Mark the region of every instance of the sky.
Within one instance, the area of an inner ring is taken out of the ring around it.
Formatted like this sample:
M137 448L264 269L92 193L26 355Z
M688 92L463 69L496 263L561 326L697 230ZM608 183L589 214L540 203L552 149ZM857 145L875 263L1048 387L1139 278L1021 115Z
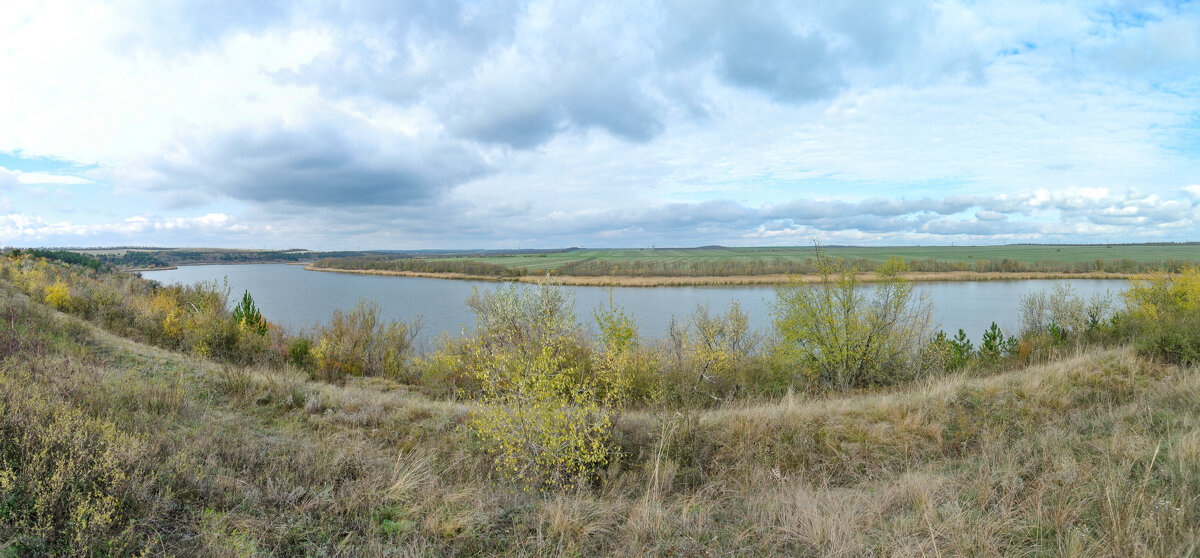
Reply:
M209 246L259 248L362 249L746 246L827 244L906 245L1200 241L1200 5L1144 2L663 1L497 2L486 0L47 1L6 0L0 14L0 246Z

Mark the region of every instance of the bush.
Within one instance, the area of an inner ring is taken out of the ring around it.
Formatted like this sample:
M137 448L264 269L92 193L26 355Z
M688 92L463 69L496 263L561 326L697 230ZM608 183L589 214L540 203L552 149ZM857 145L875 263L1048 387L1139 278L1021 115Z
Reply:
M590 360L574 317L572 301L565 292L546 282L532 289L519 289L515 284L485 293L474 292L467 303L476 313L477 331L462 348L463 363L480 385L468 426L494 456L497 473L527 489L565 489L590 479L608 462L610 433L616 408L628 399L630 382L625 370L618 364L590 369ZM606 349L615 360L633 347L632 333L622 315L612 308L601 323L609 325Z
M603 397L613 405L621 405L626 398L631 402L654 402L662 395L662 376L658 368L656 356L642 347L635 322L610 300L609 308L597 308L593 314L600 331L599 348L597 352L594 375Z
M780 363L804 378L819 385L838 388L863 387L898 383L927 372L929 367L921 356L930 339L931 308L927 301L914 295L912 284L900 277L905 267L902 260L893 258L877 270L879 282L870 288L861 286L854 267L839 259L835 260L821 254L818 258L819 282L813 286L795 279L777 289L777 298L773 308L776 329L780 342L775 352Z
M329 324L318 329L316 337L316 343L311 352L318 375L325 380L339 381L345 376L385 376L403 380L407 362L413 350L415 337L420 323L386 322L380 317L381 309L378 303L363 299L348 313L335 310Z
M664 359L664 396L674 405L710 405L731 399L739 393L746 391L780 391L786 389L786 385L777 385L766 362L755 354L760 338L748 329L748 317L734 300L725 313L713 313L707 304L699 304L694 312L682 323L673 319L669 327Z
M145 443L118 430L112 422L94 418L28 387L29 379L0 374L0 542L0 555L72 555L76 556L131 555L145 549L153 533L138 523L162 518L150 517L155 489L149 481L154 476L143 467L149 460Z
M1069 284L1057 283L1052 289L1038 291L1020 297L1019 304L1022 337L1049 334L1062 340L1081 340L1085 334L1097 328L1112 315L1112 307L1111 296L1097 294L1086 301L1079 297Z
M314 364L311 352L312 346L311 340L306 337L297 337L290 340L287 347L287 362L298 368L306 369L311 368Z
M1200 364L1200 267L1184 268L1179 274L1157 273L1144 278L1131 280L1131 287L1124 293L1129 321L1137 336L1136 343L1140 352L1179 364Z

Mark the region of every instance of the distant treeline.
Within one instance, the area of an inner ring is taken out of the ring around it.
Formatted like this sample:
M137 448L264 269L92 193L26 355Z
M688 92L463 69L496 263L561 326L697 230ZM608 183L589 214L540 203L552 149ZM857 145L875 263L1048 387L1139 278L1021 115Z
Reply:
M431 273L456 273L481 276L516 277L528 275L600 276L665 277L714 277L789 274L811 274L819 272L815 258L698 259L692 260L675 258L617 259L591 258L564 263L553 269L518 268L466 258L446 259L401 258L386 256L345 258L322 258L315 263L319 267L348 270L401 271ZM916 272L1083 273L1095 272L1138 273L1163 270L1177 272L1188 266L1197 264L1194 260L1137 261L1128 259L1099 259L1077 262L1046 260L1029 263L1012 259L955 261L928 259L906 259L908 270ZM862 272L875 271L880 263L862 258L847 258L846 262Z
M138 269L165 267L170 267L170 265L150 252L140 251L127 251L120 255L110 254L100 254L95 257L119 267L128 268L140 268Z
M98 254L96 258L123 268L136 268L140 269L184 265L247 263L287 263L309 261L321 257L334 255L341 256L351 256L363 254L363 252L314 252L295 250L267 251L248 250L177 250L145 251L130 250L120 254Z
M348 270L398 271L425 273L456 273L468 275L506 277L518 277L526 274L524 270L517 269L502 265L488 263L470 259L439 259L399 258L384 256L355 257L321 258L314 263L317 267Z
M12 249L7 252L8 257L19 257L23 255L27 255L37 258L43 258L49 260L57 261L89 268L98 271L103 270L109 267L107 263L89 255L76 252L61 250L29 249Z

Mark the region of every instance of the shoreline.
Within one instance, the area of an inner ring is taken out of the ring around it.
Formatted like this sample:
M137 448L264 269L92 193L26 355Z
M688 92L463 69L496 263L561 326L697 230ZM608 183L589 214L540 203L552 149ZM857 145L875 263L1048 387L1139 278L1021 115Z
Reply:
M749 276L677 276L550 276L556 283L571 286L622 287L734 286L770 286L786 284L794 277L805 283L817 283L821 278L817 275L800 275L772 274ZM1046 272L908 272L901 275L904 279L914 282L967 282L1066 279L1128 279L1142 275L1134 273L1091 272L1073 273ZM528 275L516 277L503 277L450 273L377 270L355 270L317 267L311 264L304 267L306 271L401 277L411 277L476 281L537 283L544 280L545 276ZM866 283L876 282L879 276L873 272L858 274L859 280Z

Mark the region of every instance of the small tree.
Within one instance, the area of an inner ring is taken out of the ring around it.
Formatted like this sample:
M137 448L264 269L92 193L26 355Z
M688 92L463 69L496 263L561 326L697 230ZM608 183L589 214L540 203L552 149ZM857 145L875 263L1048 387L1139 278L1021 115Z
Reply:
M894 258L877 268L878 282L871 288L861 286L854 267L839 259L831 259L819 251L815 262L821 279L814 286L794 279L777 289L777 298L773 308L775 327L780 341L777 347L777 357L808 379L819 384L840 388L888 384L925 373L920 353L930 338L931 307L924 298L915 295L911 284L900 275L905 269L902 259Z
M984 332L979 349L979 355L981 360L988 362L993 362L998 361L1009 345L1002 331L996 323L992 322L989 328Z
M261 313L257 308L250 294L247 289L244 294L241 300L235 307L232 314L232 319L241 326L262 336L268 331L268 325Z

